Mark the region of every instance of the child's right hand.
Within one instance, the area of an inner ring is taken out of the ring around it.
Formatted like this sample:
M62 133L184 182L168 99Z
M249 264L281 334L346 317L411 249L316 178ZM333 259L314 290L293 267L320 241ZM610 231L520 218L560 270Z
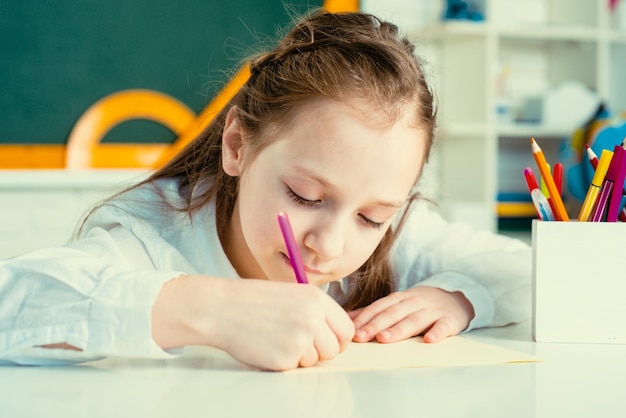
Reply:
M346 348L354 336L354 325L347 313L330 297L315 286L262 280L235 280L219 279L202 276L184 276L166 283L153 308L153 334L155 341L164 348L201 343L222 349L238 360L255 367L271 370L283 370L311 366L322 360L332 359ZM166 335L169 323L182 314L183 318L176 321L196 337L179 335L178 344L173 344L172 335ZM169 316L158 310L169 307ZM172 311L175 305L179 311Z

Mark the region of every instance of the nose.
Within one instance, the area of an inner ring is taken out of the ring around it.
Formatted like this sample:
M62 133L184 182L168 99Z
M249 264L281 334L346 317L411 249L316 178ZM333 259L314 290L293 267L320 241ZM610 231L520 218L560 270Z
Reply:
M325 219L318 222L307 231L303 240L305 247L315 253L317 257L324 260L336 258L342 256L346 240L346 222L336 217L333 219Z

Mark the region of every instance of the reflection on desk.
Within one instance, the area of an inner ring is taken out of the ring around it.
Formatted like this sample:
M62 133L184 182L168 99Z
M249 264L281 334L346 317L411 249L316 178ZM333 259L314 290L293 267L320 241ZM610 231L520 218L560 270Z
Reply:
M64 367L0 367L1 411L2 417L134 417L360 417L623 417L626 413L622 390L626 385L626 345L539 344L532 342L529 322L509 327L473 331L466 337L535 355L543 362L481 366L403 369L362 372L322 373L277 373L253 371L235 362L222 352L208 356L206 351L191 350L174 360L108 359L80 366Z

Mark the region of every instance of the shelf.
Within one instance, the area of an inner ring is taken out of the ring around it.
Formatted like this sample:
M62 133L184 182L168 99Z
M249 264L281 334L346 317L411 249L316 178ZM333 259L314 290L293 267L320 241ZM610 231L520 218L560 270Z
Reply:
M587 114L575 119L574 111L586 111L582 98L580 103L560 102L557 109L554 101L546 101L544 110L531 112L529 100L555 97L548 94L565 83L572 82L589 89L614 112L626 110L626 79L622 74L626 64L626 33L612 19L605 2L591 2L587 0L534 0L527 2L511 2L507 0L483 0L486 22L452 21L436 22L413 35L429 54L428 58L436 75L436 91L440 105L440 125L434 134L444 141L435 141L438 181L438 202L444 214L453 221L468 222L478 227L494 225L498 228L512 227L519 207L506 204L497 205L496 197L501 192L526 190L522 172L524 166L535 166L528 140L533 136L540 143L548 161L569 161L571 150L563 146ZM544 123L507 123L522 114L529 120L534 117L533 113L542 113ZM527 205L522 208L525 216L533 216L533 206ZM496 113L504 104L512 110L505 115ZM561 117L553 117L558 109Z
M433 40L437 40L448 37L467 36L484 36L487 32L487 25L481 22L461 21L450 21L446 22L440 22L434 23L421 30L417 33L411 34L413 38Z
M555 127L545 126L540 124L528 123L517 123L515 124L507 124L497 125L497 135L501 137L509 137L513 138L520 137L528 138L532 137L551 138L557 138L570 137L573 132Z
M479 123L443 123L438 127L436 132L436 136L453 137L478 136L483 136L487 134L487 125Z
M427 39L440 39L469 36L483 36L492 35L504 39L529 40L552 41L578 41L582 42L595 41L599 39L599 32L594 28L570 26L528 26L506 27L501 28L487 23L464 21L453 21L449 22L441 22L430 25L417 34L414 34L414 38ZM618 40L626 42L626 33L617 31L612 31L610 35L612 39Z
M525 27L503 28L497 30L497 37L509 40L538 40L543 42L548 41L571 41L586 42L598 40L599 35L597 30L588 28L578 27L546 26L537 26L533 27Z
M618 44L622 44L626 45L626 32L624 31L612 31L608 32L607 37L608 41Z
M546 138L561 138L571 136L572 132L568 130L557 127L545 126L540 124L530 123L514 123L510 124L500 124L496 126L495 133L498 137L523 138L537 137ZM487 124L475 123L452 123L448 124L443 124L437 128L436 136L453 137L482 136L488 135L490 129Z

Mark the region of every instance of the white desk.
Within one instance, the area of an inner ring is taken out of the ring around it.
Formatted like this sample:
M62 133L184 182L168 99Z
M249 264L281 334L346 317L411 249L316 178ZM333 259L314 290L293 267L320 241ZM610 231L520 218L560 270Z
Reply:
M209 355L193 348L181 357L170 361L109 359L83 366L39 368L33 367L0 367L0 417L60 417L121 418L168 417L290 417L373 417L377 418L414 417L547 417L626 417L626 345L589 345L537 344L531 341L530 323L510 327L477 331L470 334L470 338L537 355L544 362L533 363L464 367L408 369L368 372L286 374L246 370L223 355Z

